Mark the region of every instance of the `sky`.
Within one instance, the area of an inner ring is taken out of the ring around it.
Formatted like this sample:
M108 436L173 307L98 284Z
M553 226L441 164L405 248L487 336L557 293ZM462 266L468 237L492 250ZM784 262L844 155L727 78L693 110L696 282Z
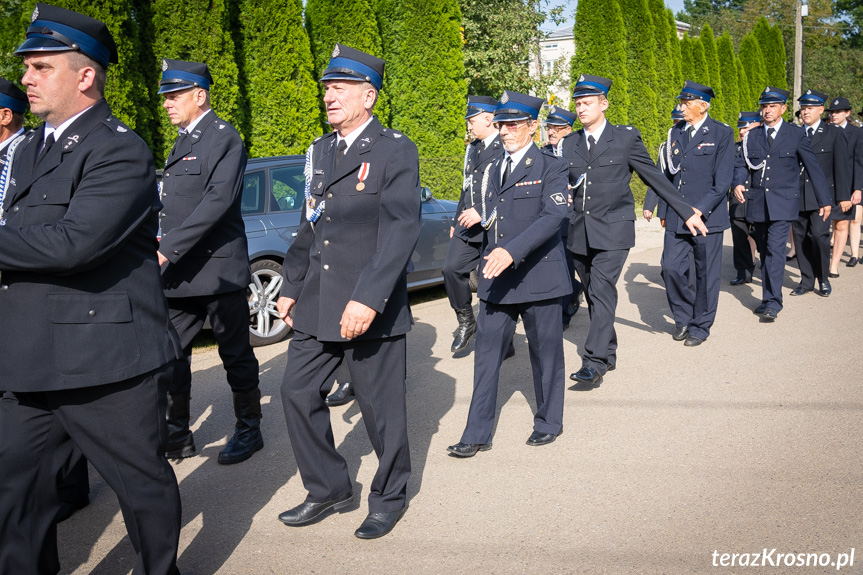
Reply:
M565 5L564 14L566 18L566 23L560 25L559 27L573 26L573 18L578 0L550 0L548 4L553 6L562 3ZM683 0L665 0L665 5L675 13L684 9ZM557 29L557 26L549 25L547 26L543 26L544 29Z

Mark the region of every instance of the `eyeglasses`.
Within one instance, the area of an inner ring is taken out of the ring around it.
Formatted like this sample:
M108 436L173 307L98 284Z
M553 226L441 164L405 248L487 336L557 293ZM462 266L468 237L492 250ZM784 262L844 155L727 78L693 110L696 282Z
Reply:
M499 130L504 127L506 127L508 131L517 131L523 126L528 125L526 120L521 121L495 122L494 123L494 127Z

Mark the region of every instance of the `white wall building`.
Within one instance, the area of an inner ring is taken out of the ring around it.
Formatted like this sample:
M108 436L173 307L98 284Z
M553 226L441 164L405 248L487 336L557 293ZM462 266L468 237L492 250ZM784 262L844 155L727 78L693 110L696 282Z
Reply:
M570 100L571 93L570 89L571 85L569 75L569 62L575 50L574 43L573 28L570 26L553 31L544 39L540 41L540 63L544 73L552 73L556 63L562 61L564 73L558 82L553 85L551 91L554 96L555 104L564 107L568 107ZM688 23L676 21L677 32L678 38L682 38L691 28ZM532 61L530 67L530 73L536 76L536 62Z

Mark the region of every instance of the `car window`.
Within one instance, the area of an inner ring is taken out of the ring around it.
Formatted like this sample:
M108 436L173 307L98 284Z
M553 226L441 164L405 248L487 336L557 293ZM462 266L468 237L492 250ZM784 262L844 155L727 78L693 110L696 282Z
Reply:
M242 197L242 215L259 214L265 212L265 205L263 201L264 188L263 183L263 172L257 172L244 174Z
M303 172L303 163L290 166L272 169L270 171L272 196L270 203L270 212L298 211L303 204L305 180Z

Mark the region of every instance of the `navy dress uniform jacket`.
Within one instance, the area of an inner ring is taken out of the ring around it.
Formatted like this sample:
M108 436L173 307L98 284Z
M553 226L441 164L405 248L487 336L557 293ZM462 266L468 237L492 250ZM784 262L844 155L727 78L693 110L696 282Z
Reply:
M4 206L7 225L0 227L0 299L0 366L6 391L34 392L88 387L123 381L152 371L181 356L179 341L169 319L156 256L158 200L153 159L143 140L113 116L108 105L103 99L75 120L32 171L43 138L44 126L29 135L16 151L11 180Z
M477 295L482 300L497 304L510 304L532 302L561 297L572 293L572 283L569 278L564 248L560 234L561 226L567 215L567 173L565 163L552 154L531 145L502 188L499 179L503 158L497 160L491 170L486 198L488 212L497 207L497 218L484 235L482 255L487 256L497 247L505 249L513 259L513 264L495 278L487 279L480 273Z
M499 136L496 136L490 145L479 154L479 145L483 140L475 140L469 144L468 160L464 176L472 176L472 184L470 190L462 190L457 207L454 225L455 229L453 236L458 237L467 242L480 243L483 237L483 230L481 225L477 224L469 228L465 228L458 223L457 218L463 211L472 207L481 215L481 196L480 192L482 176L487 165L503 156L505 152Z
M783 121L770 147L768 144L766 131L763 125L747 133L746 145L750 162L755 166L766 160L766 165L756 170L750 169L742 153L735 161L733 186L745 184L747 178L751 178L745 204L747 220L753 222L782 221L792 221L797 219L800 207L800 163L807 170L819 206L833 205L827 182L803 129Z
M826 179L834 206L841 201L850 201L852 189L852 166L848 163L847 141L843 130L822 120L810 140L816 158ZM813 184L808 171L804 171L801 183L802 190L799 211L816 211L820 209Z
M629 249L635 245L635 211L634 199L629 186L633 170L637 171L641 179L686 220L695 213L655 165L645 148L638 130L630 126L614 125L608 123L597 141L593 159L590 158L586 139L583 128L569 134L563 140L563 157L568 164L570 183L573 187L573 211L566 247L577 254L586 255L589 249L604 250L618 250ZM576 186L583 174L585 178Z
M178 140L166 162L161 184L161 195L164 206L160 215L161 237L159 250L169 261L164 270L163 278L166 296L172 298L220 294L247 288L251 280L247 243L241 209L243 177L247 159L244 145L237 131L210 110L190 134Z
M848 161L851 167L852 175L852 191L857 190L863 190L863 128L860 128L848 122L843 130L846 142L846 149L848 156Z
M730 226L726 200L733 175L735 150L732 129L724 123L719 122L708 116L696 132L687 143L686 122L682 121L675 125L671 134L671 159L681 169L672 175L666 166L666 175L687 202L702 212L702 216L709 233L724 231ZM683 220L673 211L666 211L666 229L678 234L691 235Z
M733 191L733 181L729 191L729 201L728 206L729 218L732 220L738 219L743 220L745 219L746 204L738 201ZM745 162L743 159L743 151L742 142L735 142L735 149L734 162L736 166L738 161ZM747 171L745 182L743 182L747 192L749 191L750 181L750 177Z
M331 169L336 151L336 132L331 132L314 141L313 161L314 167L310 190L316 206L325 200L326 209L314 226L303 217L296 239L287 251L284 262L281 296L296 300L293 316L294 329L322 341L343 342L339 323L345 307L351 299L376 310L377 314L369 329L355 340L382 338L405 334L412 328L407 296L406 269L419 236L421 211L418 153L415 145L399 132L383 127L375 117L348 149L336 170ZM368 176L357 190L362 164L368 164Z

